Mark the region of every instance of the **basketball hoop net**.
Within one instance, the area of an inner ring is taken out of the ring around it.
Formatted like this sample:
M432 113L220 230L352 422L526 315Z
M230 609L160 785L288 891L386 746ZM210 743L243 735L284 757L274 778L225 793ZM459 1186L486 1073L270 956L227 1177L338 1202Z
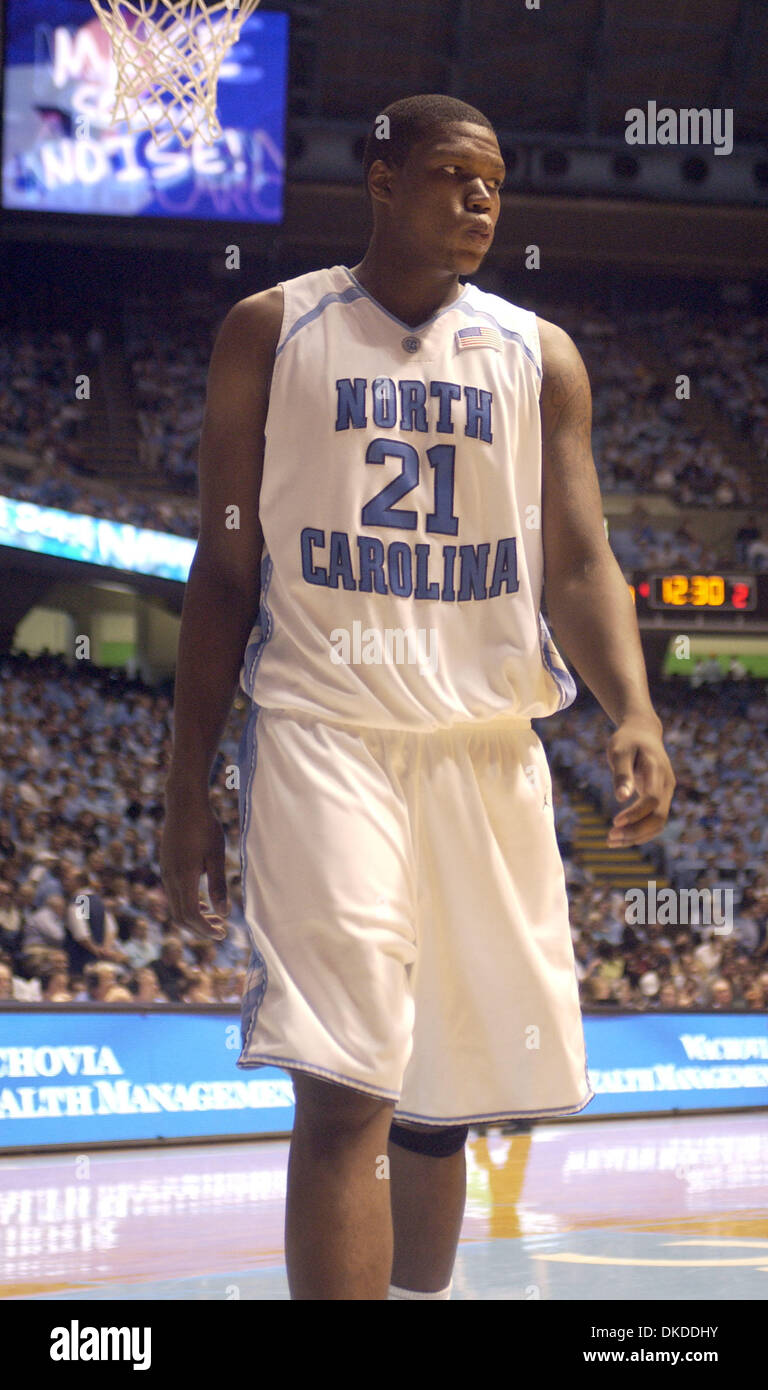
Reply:
M188 148L197 134L209 145L223 134L216 110L218 81L223 63L239 37L243 24L257 8L260 0L90 0L93 8L110 38L116 73L116 85L113 121L125 120L130 130L149 129L159 144L174 132L183 145Z

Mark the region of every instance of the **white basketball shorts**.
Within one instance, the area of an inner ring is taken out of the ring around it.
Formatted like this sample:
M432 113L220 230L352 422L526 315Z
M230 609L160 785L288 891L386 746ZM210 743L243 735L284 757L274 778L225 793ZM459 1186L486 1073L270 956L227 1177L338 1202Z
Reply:
M243 1000L240 1069L269 1064L310 1074L394 1102L396 1119L447 1124L576 1113L591 1100L562 862L555 837L551 776L542 744L529 721L497 721L425 733L353 728L253 706L240 745L240 840L244 910L253 948Z

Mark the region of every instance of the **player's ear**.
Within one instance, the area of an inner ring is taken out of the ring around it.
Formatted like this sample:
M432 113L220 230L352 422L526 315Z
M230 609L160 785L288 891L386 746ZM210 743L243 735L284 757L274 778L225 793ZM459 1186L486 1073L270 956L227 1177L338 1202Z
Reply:
M389 202L392 194L392 170L383 159L378 159L371 165L368 178L368 187L372 202Z

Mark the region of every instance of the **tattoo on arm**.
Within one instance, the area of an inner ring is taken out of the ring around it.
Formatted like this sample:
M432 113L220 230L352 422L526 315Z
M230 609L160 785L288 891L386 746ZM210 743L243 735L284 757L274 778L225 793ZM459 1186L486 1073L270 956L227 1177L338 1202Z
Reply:
M542 390L542 416L545 435L551 440L562 427L566 427L574 444L589 450L591 439L592 409L589 383L583 363L576 366L562 366L545 375Z

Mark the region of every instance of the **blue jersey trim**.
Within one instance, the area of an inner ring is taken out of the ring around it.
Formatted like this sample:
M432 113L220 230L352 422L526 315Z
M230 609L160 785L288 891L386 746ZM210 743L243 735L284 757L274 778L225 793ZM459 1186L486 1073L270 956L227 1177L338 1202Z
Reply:
M272 635L274 628L273 616L267 602L268 593L273 571L272 558L265 549L262 557L261 572L261 598L258 619L261 635L258 639L247 646L244 657L244 673L247 692L250 696L255 675L265 647Z
M348 274L361 295L367 298L378 309L401 328L410 334L417 334L427 329L443 315L461 304L469 290L469 283L463 287L462 294L453 301L440 309L426 321L415 327L406 323L395 316L376 300L360 283L348 267L344 266L341 268Z
M241 887L243 911L247 923L247 878L245 862L245 847L250 820L252 796L252 786L258 761L257 726L260 707L254 703L241 736L238 756L239 778L238 806L239 810ZM246 986L241 1003L241 1047L245 1047L266 991L268 980L267 964L251 940L251 951L247 971Z
M314 308L308 311L297 320L290 329L281 345L277 349L275 356L275 361L287 344L301 329L320 316L332 303L350 303L365 295L365 291L360 287L353 286L346 290L341 292L336 291L330 292L323 297Z
M426 1125L445 1125L500 1122L509 1119L520 1119L575 1114L583 1110L595 1096L594 1092L589 1086L587 1097L575 1105L564 1106L544 1109L524 1110L506 1110L499 1112L455 1116L451 1115L437 1118L424 1116L396 1109L394 1119L408 1120Z
M577 694L577 689L571 674L564 667L555 666L550 645L552 638L542 614L539 612L539 622L540 644L542 659L547 670L557 684L559 695L558 712L569 707L575 701Z
M339 1081L352 1088L381 1099L397 1101L400 1093L372 1086L357 1079L336 1072L330 1069L301 1062L293 1058L256 1053L246 1060L238 1059L237 1066L242 1069L256 1068L268 1065L294 1069L323 1079L328 1078Z
M455 305L460 306L461 311L470 317L481 317L490 321L506 341L515 341L522 349L525 355L535 368L538 376L542 377L542 370L536 358L519 332L505 328L493 314L486 310L473 306L471 302L461 302L457 300Z
M586 1096L577 1103L556 1107L521 1110L506 1109L498 1112L485 1112L437 1117L408 1112L395 1108L394 1119L401 1119L428 1125L442 1126L463 1123L489 1123L518 1118L532 1118L576 1114L583 1110L595 1096L594 1090L588 1085ZM237 1066L241 1069L254 1069L271 1065L341 1082L353 1089L387 1100L398 1101L399 1093L373 1086L359 1080L318 1065L305 1063L293 1058L262 1053L256 1053L246 1059L238 1059Z
M506 341L517 343L533 366L538 376L542 378L542 369L534 354L519 332L505 328L498 318L489 311L473 304L467 297L473 286L469 283L464 286L461 294L454 300L440 309L427 320L417 326L410 325L401 320L382 305L360 283L348 267L341 267L350 278L352 285L344 291L332 291L323 296L316 306L297 319L276 351L275 360L298 332L323 314L328 307L335 303L349 304L360 298L366 298L382 313L410 335L424 332L446 313L457 308L468 317L481 317L492 323Z

